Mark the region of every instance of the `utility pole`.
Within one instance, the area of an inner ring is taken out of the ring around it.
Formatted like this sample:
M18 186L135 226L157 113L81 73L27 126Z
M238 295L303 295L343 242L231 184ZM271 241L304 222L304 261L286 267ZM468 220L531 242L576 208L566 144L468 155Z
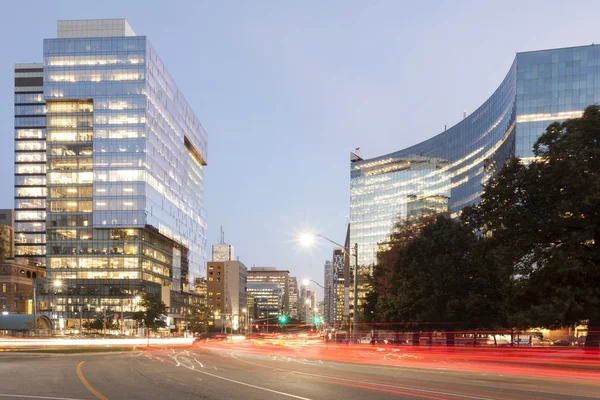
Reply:
M34 279L33 284L33 293L32 297L33 302L32 306L33 320L33 326L34 336L38 337L37 336L37 302L36 289L37 279Z

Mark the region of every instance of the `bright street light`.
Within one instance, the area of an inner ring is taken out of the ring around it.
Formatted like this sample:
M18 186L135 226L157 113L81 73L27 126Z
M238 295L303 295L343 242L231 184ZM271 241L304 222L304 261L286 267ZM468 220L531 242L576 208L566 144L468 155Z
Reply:
M58 288L62 286L62 284L61 280L58 279L54 281L53 284L54 287Z
M245 309L244 307L242 310L242 313L246 313L247 311L246 307Z
M356 242L353 247L340 244L318 233L304 233L299 236L300 243L304 246L311 246L314 242L316 237L323 239L335 245L340 247L347 257L350 258L352 248L354 251L354 264L353 273L354 277L353 288L353 292L354 296L353 301L353 319L354 331L356 331L358 324L358 267L358 245Z
M304 286L308 286L310 282L310 280L308 279L303 279L303 281L302 281Z
M304 233L300 235L299 239L302 246L307 247L311 247L313 244L315 240L315 235L311 233Z
M305 300L305 304L307 304L307 305L311 303L311 300L307 299Z

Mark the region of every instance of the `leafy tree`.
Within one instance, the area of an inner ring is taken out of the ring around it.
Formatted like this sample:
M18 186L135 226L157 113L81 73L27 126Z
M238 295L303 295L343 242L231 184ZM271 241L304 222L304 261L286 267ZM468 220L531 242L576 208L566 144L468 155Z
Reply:
M209 311L206 305L195 304L189 306L188 326L190 331L198 333L199 332L207 332L208 328L208 321Z
M390 290L386 292L369 295L367 303L375 319L388 322L406 323L409 330L446 330L450 341L453 341L453 332L460 329L497 328L501 320L501 312L502 294L498 288L499 276L493 265L481 262L485 253L481 243L470 227L445 215L422 217L416 225L406 228L397 237L401 239L396 243L392 243L386 252L394 252L385 256L394 259ZM379 269L383 266L380 258Z
M507 315L510 326L531 325L553 328L574 324L589 319L586 346L597 347L600 342L600 232L600 106L589 106L581 118L551 124L535 144L533 149L536 159L527 166L516 160L510 160L497 177L486 184L480 205L464 212L463 221L480 232L488 239L495 261L503 271L508 283Z
M545 240L545 247L535 249L534 258L536 264L530 280L538 295L531 309L544 326L562 326L589 319L586 346L597 347L600 343L600 256L600 106L589 106L579 118L551 124L534 145L534 153L540 160L531 165L531 171L536 180L531 193L544 197L546 209L537 211L543 216L542 222L533 227L540 241Z
M166 326L167 307L160 297L149 293L145 293L142 298L139 304L141 311L135 312L133 315L133 319L138 322L138 326L146 329L148 344L149 347L150 331L156 332L158 329Z

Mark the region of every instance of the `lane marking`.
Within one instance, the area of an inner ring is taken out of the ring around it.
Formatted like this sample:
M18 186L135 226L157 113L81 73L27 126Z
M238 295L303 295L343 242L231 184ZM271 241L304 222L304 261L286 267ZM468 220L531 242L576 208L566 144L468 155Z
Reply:
M189 370L194 371L218 379L248 387L268 392L277 394L283 396L297 399L302 400L312 400L312 399L287 393L250 384L245 382L239 381L221 376L200 370L192 368L190 368L183 364L180 365Z
M463 398L473 400L495 400L487 397L472 396L461 394L457 394L450 392L445 392L441 391L424 389L412 387L371 382L360 380L355 380L331 376L301 372L289 369L281 368L280 369L288 371L295 374L302 375L346 382L366 384L371 386L398 389L430 394L434 394L448 396ZM265 365L250 361L241 359L234 353L232 357L240 361L262 366L266 367Z
M82 399L56 397L41 396L27 395L10 394L0 393L0 397L21 398L35 399L48 400L84 400Z
M82 361L77 365L76 370L77 375L81 381L88 391L101 400L108 400L107 398L93 388L86 379L83 374L81 368L85 361Z
M311 399L304 397L299 396L262 387L235 380L233 379L227 378L210 373L203 371L195 369L190 369L190 370L207 375L212 377L241 385L268 392L278 394L284 396L302 400L311 400Z

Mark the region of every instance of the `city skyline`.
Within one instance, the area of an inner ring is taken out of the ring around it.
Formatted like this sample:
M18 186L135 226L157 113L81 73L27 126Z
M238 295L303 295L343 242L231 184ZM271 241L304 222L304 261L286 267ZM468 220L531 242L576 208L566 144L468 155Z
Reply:
M406 19L427 12L419 6L403 7L399 5L342 7L344 13L336 20L339 2L311 10L269 5L270 12L243 5L216 7L189 3L187 16L169 14L166 9L140 10L139 4L119 4L118 8L96 5L73 7L62 1L63 7L40 6L26 13L32 24L25 29L19 28L23 18L14 18L1 28L4 55L0 122L7 141L12 128L12 70L15 63L39 61L39 37L51 37L57 20L84 18L127 18L139 34L154 38L153 43L178 82L194 82L186 97L203 122L211 140L211 164L206 170L207 247L218 242L219 226L226 226L227 238L246 265L276 265L301 279L308 277L321 281L323 262L331 256L331 246L323 244L313 251L301 250L293 238L302 230L317 231L341 242L344 236L349 197L348 152L360 146L365 159L409 146L427 139L460 121L463 109L470 113L490 96L512 63L514 52L591 44L598 40L590 12L582 16L579 9L539 2L522 8L519 15L510 12L517 5L443 5L418 27L407 22L418 42L404 37L394 18L401 8ZM0 151L3 161L0 178L5 182L12 182L13 149L8 145ZM568 19L576 14L579 19L577 32L567 27L547 29L547 20ZM488 22L490 13L499 21L511 21L511 30L498 36ZM8 189L0 195L0 208L14 208L12 193ZM250 177L241 172L250 158L256 165ZM16 15L23 15L24 6L14 4L6 7ZM331 50L331 46L343 37L353 44ZM203 26L187 23L206 13ZM284 183L283 190L267 197L267 191ZM434 43L438 49L434 54L426 48ZM195 51L181 52L193 42ZM219 37L218 45L211 43L210 37ZM19 41L9 33L19 31ZM478 28L483 35L469 34ZM226 33L224 25L236 28Z

